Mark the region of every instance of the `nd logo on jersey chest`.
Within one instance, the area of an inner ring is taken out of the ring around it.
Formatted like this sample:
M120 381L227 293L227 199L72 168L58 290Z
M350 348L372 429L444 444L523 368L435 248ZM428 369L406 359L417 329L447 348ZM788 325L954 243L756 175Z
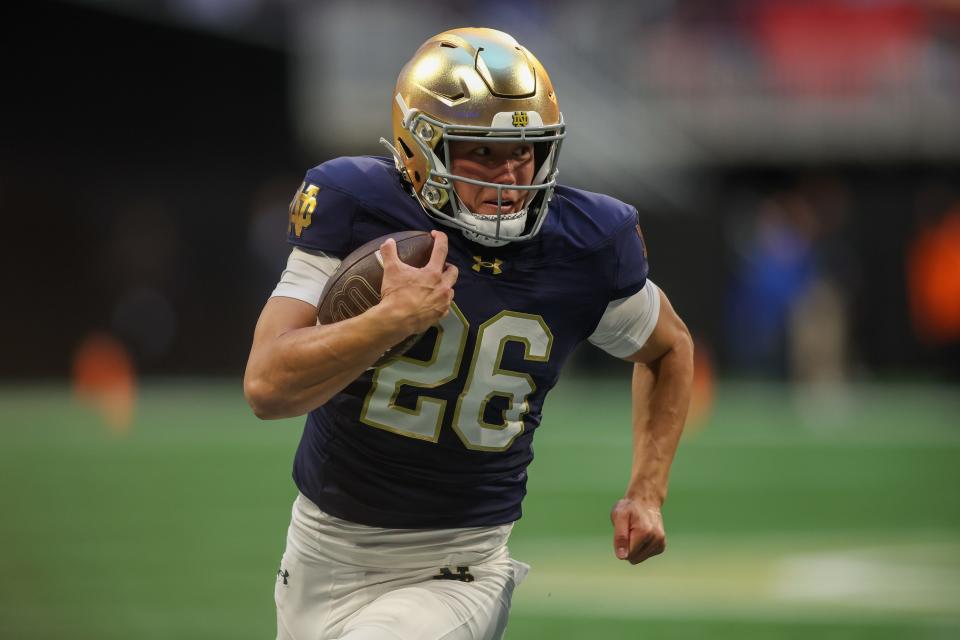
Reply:
M470 324L454 301L449 315L441 321L430 358L426 360L400 357L376 369L360 415L360 421L367 425L411 438L438 442L445 415L449 413L451 426L466 448L480 451L504 451L524 430L524 417L529 411L528 397L536 391L535 381L528 373L502 368L505 347L512 341L522 347L522 361L546 363L550 358L554 337L542 316L512 311L501 311L478 326L472 354L465 353ZM429 391L459 378L463 366L467 367L463 383L455 402L431 396ZM396 401L403 385L423 390L412 409L398 405ZM503 399L505 406L500 423L489 423L485 418L487 406L495 398Z

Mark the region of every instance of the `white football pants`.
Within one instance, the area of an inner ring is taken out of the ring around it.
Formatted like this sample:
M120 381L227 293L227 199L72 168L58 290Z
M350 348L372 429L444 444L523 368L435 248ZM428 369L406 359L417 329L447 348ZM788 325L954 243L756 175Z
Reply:
M290 527L275 589L277 612L277 640L500 640L505 630L513 590L530 568L510 558L506 544L513 525L470 528L428 530L388 529L364 526L327 515L301 493L294 502Z

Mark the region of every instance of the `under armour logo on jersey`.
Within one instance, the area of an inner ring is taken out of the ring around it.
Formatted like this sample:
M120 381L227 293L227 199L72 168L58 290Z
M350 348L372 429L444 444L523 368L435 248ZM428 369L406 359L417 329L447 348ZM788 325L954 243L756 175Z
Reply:
M446 568L441 568L439 575L433 576L433 580L456 580L464 582L473 582L475 579L473 575L469 573L469 567L465 566L458 566L455 573Z
M309 185L304 181L289 206L289 215L288 234L292 230L299 239L303 230L310 226L312 216L316 206L316 195L320 187L311 184Z
M529 119L528 115L526 111L514 111L512 119L512 123L514 127L525 127L529 124Z
M281 568L277 571L278 581L281 579L283 580L283 585L288 585L288 579L290 575L288 571Z
M492 261L485 261L479 256L473 256L474 263L471 268L475 271L480 272L482 268L491 269L494 275L498 275L502 273L502 267L503 261L499 259L495 259Z

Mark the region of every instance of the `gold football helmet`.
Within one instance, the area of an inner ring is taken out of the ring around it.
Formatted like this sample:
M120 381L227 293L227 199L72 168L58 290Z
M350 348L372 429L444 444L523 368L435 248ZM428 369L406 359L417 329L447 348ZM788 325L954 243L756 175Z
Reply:
M556 182L558 156L565 129L551 81L541 63L509 34L487 28L462 28L443 32L426 41L401 71L396 86L393 110L393 141L381 140L394 156L397 168L409 183L426 212L444 224L462 229L467 238L493 247L530 238L540 231ZM519 140L534 143L535 173L531 185L506 185L459 177L448 172L449 141L515 142ZM506 188L528 192L519 212L484 216L467 210L453 187L459 181L496 189L500 204Z

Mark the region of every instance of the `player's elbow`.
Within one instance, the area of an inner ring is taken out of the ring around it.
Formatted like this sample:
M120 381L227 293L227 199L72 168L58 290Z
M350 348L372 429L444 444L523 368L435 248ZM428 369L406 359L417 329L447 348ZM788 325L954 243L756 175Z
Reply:
M244 395L247 402L253 412L259 419L266 420L278 419L286 416L282 410L280 398L275 385L268 380L261 376L252 375L248 372L244 379Z
M249 371L244 380L244 395L247 402L256 416L263 420L275 420L295 417L307 413L310 409L322 406L334 393L327 393L317 389L311 389L309 396L304 392L297 393L281 381L268 376L249 375Z
M679 326L675 334L672 346L670 350L678 367L683 371L685 377L692 384L694 364L694 340L689 330L684 323L680 322Z
M687 326L681 321L677 334L675 346L674 348L680 350L692 363L694 352L694 340Z
M674 353L685 362L689 363L692 369L694 352L694 343L692 335L686 325L679 318L674 331L672 343L670 351Z

